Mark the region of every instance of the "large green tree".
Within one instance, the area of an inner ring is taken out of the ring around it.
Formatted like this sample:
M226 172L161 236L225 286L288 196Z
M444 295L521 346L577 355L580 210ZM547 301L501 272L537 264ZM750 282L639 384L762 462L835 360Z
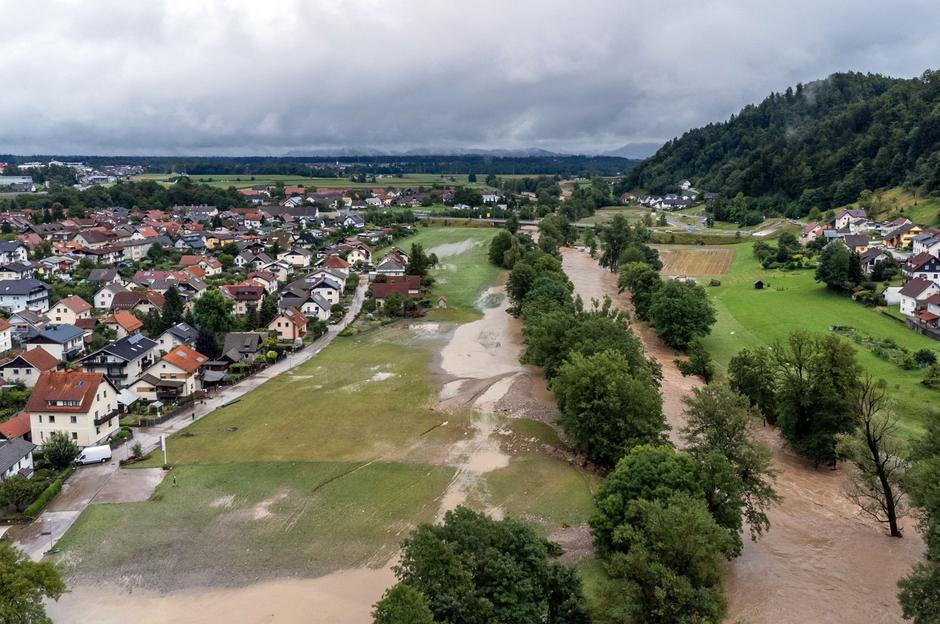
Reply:
M33 562L8 542L0 540L0 622L7 624L52 624L52 620L46 614L43 601L46 597L57 601L66 588L55 566L48 562Z
M631 371L631 363L622 353L611 350L606 350L586 356L573 352L550 384L561 412L560 421L574 448L599 465L611 467L634 445L659 442L667 428L662 411L662 400L655 378L643 369Z
M771 452L766 445L755 440L751 429L755 420L747 399L724 385L714 383L695 389L684 399L686 424L681 433L686 449L701 463L707 503L715 516L720 517L717 510L722 509L731 517L730 527L740 528L743 520L749 528L753 540L763 533L771 526L766 514L767 508L779 499L774 490L772 482L776 474L772 467ZM724 469L717 471L712 468L724 463L728 464L736 481L732 487L724 487L721 481L709 479L712 474L724 477Z
M694 339L707 336L716 320L713 308L703 287L688 281L668 280L654 293L649 315L658 335L669 345L679 349L686 349Z
M197 327L207 329L217 333L226 333L232 331L236 325L236 320L232 314L233 305L232 301L228 299L218 290L207 290L196 300L193 310L193 318Z
M579 624L588 622L579 578L566 567L552 560L561 553L558 546L541 538L529 526L510 518L497 521L462 506L446 514L442 523L436 525L424 524L415 529L403 543L400 563L395 568L396 577L425 596L435 621L468 624L490 624L496 622L510 622L521 624Z
M424 596L419 592L406 583L398 583L384 593L382 598L375 606L373 612L373 624L434 624L433 615Z

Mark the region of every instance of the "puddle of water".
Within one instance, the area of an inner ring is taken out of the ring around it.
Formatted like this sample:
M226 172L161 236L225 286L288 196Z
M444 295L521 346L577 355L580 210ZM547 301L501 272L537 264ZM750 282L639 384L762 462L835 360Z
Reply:
M463 241L455 243L442 244L429 249L426 253L436 255L439 260L450 256L458 255L470 250L475 246L482 243L473 239L467 239Z
M484 379L524 370L519 361L522 345L513 339L512 321L505 312L509 302L504 298L498 306L485 309L483 318L458 326L449 342L441 351L441 366L445 372L455 377L479 379ZM486 294L502 295L502 287L488 289Z
M376 372L370 379L371 381L378 382L387 380L398 376L394 373L388 372Z

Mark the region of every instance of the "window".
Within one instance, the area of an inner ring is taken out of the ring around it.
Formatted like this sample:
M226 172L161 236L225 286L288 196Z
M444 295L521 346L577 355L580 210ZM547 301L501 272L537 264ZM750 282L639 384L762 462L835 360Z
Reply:
M78 439L78 435L77 432L72 431L74 432L71 433L73 441Z
M100 434L100 426L96 426L96 434Z
M77 422L77 417L73 415L74 416L70 416L70 424L76 424Z
M48 421L50 424L54 424L55 422L55 416L53 415L49 415L48 420Z

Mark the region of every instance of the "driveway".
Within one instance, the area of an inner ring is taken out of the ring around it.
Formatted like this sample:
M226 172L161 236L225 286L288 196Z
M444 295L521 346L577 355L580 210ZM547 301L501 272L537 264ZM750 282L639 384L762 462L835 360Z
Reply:
M147 500L165 474L161 468L118 470L118 460L128 457L133 443L128 443L115 450L110 463L79 467L66 483L60 493L31 524L14 526L7 535L11 540L34 560L38 561L65 533L89 504L131 502ZM145 453L158 447L161 435L171 435L215 410L245 395L270 379L307 362L333 341L357 316L365 299L367 285L363 279L357 289L346 315L339 323L329 326L326 333L306 347L250 377L225 389L195 406L193 412L187 412L154 427L141 427L134 430L134 441L141 444Z

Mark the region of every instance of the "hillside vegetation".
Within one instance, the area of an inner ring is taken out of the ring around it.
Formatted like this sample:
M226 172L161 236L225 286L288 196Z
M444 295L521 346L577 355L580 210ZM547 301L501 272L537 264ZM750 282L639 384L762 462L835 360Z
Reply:
M624 178L623 188L644 188L655 194L671 190L680 179L691 179L699 190L718 192L726 200L742 195L735 207L730 200L725 210L773 212L792 217L808 214L813 208L824 210L854 202L863 190L904 186L928 193L940 191L940 73L929 71L914 79L897 79L878 75L854 73L833 74L827 79L787 89L784 93L773 93L758 105L749 105L726 121L694 129L671 141Z

